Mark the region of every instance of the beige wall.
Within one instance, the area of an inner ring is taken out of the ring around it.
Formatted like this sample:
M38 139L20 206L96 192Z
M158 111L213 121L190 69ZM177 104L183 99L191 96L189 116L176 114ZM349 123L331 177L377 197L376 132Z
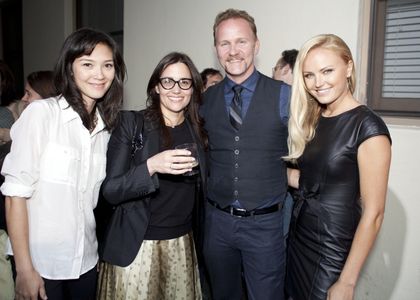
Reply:
M151 1L143 0L125 0L124 5L124 54L128 69L128 79L126 89L126 108L139 108L144 106L148 79L159 60L167 53L174 50L186 52L193 60L199 70L209 66L219 67L213 48L212 29L213 22L217 13L230 7L245 9L254 17L257 24L258 34L261 43L261 47L257 62L258 69L265 74L271 76L271 70L284 49L299 48L303 42L314 35L321 33L335 33L345 39L356 55L358 24L357 20L358 12L358 0L299 0L289 1L267 0L261 1L247 0L206 1L204 6L201 1L193 0L174 1L166 0Z

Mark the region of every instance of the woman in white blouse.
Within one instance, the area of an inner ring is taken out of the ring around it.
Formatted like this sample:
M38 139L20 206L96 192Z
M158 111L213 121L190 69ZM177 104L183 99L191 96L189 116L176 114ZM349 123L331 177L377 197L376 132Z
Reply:
M65 299L91 299L95 298L97 253L97 244L93 211L97 203L100 186L105 176L106 152L110 131L115 125L118 112L122 103L123 83L126 71L122 57L115 42L104 33L88 29L81 29L71 34L64 43L55 70L55 84L61 95L57 97L36 101L27 108L11 129L12 145L11 152L5 159L2 171L5 181L0 190L6 197L6 213L11 245L8 251L13 254L16 265L16 299Z

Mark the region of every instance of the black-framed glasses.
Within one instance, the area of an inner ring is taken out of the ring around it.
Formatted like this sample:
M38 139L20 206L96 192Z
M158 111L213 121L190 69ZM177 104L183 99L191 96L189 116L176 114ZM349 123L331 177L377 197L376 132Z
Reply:
M177 81L172 78L168 77L162 77L164 78L160 78L159 81L161 85L164 89L169 90L171 89L176 85L174 84L178 84L179 88L183 90L187 90L191 88L193 83L192 79L190 78L182 78Z

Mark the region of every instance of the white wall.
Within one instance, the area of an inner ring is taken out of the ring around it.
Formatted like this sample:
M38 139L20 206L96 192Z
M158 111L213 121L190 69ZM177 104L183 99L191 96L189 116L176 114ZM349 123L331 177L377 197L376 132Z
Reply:
M271 70L284 49L300 48L301 44L314 35L322 33L333 33L342 37L349 45L355 55L356 51L358 24L357 20L358 12L358 0L298 0L290 1L268 0L261 1L247 0L206 1L188 0L179 1L163 0L152 1L144 0L124 0L124 54L128 69L128 77L125 96L125 108L137 108L144 107L147 83L154 68L162 57L170 51L183 51L191 57L200 71L205 68L210 66L219 68L213 45L212 28L215 16L221 11L231 7L247 10L255 19L261 44L261 48L257 60L257 67L262 73L271 76Z
M357 65L367 57L357 57L361 52L366 56L367 50L357 44L360 40L358 34L363 34L364 30L357 27L365 21L359 14L359 4L363 5L361 12L369 7L368 0L298 0L290 1L268 0L263 1L249 0L220 0L203 2L195 0L172 1L168 0L125 0L124 29L124 54L128 69L128 77L125 96L126 108L135 109L144 107L148 79L158 61L167 53L174 50L183 51L190 55L199 70L209 66L219 67L213 50L212 29L214 18L218 12L230 7L245 9L255 18L261 43L261 48L257 62L257 69L270 76L271 70L283 49L299 48L303 42L314 35L321 33L334 33L340 36L347 42L353 53ZM378 240L359 281L355 299L378 300L405 300L418 299L420 294L420 244L419 240L420 222L420 184L419 180L420 160L417 153L420 148L420 127L396 126L388 122L393 141L393 157L390 175L385 220Z
M389 182L385 218L379 237L366 265L358 286L358 293L356 299L364 299L369 300L376 299L380 300L385 299L404 300L419 299L420 289L420 204L419 198L420 192L420 183L419 178L420 162L418 151L420 144L420 127L388 125L393 140L392 151L392 161Z

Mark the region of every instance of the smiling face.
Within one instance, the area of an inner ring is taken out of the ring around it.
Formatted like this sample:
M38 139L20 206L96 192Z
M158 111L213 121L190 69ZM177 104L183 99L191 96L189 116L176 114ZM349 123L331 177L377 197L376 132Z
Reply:
M164 116L175 119L184 114L184 109L189 103L191 99L193 93L193 89L192 85L189 89L180 89L179 83L175 83L175 84L172 88L168 89L163 88L159 82L155 88L156 92L160 95L160 104L161 110ZM192 77L188 67L183 63L178 62L174 64L168 65L161 74L160 78L169 78L175 81L179 81L181 79L192 79Z
M82 95L85 104L88 110L93 107L97 100L103 97L110 87L115 75L115 71L112 50L106 45L98 43L90 55L84 55L75 59L72 65L73 77L76 85Z
M347 79L352 75L353 61L346 62L335 52L325 48L319 47L309 51L303 63L302 70L303 76L307 91L321 104L328 106L339 106L351 93L348 88Z
M221 22L218 26L215 32L215 45L218 58L228 77L235 82L239 84L241 83L251 75L254 69L254 59L259 49L259 42L247 21L241 18L233 18Z

